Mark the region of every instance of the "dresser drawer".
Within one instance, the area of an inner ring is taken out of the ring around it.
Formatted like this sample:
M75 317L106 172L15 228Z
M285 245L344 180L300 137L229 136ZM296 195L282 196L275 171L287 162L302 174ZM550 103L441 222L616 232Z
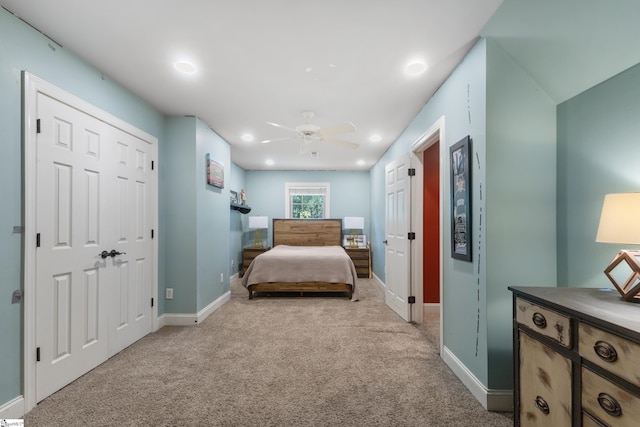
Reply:
M581 322L579 325L579 352L581 357L634 384L640 387L640 372L638 369L638 363L640 360L640 345L627 339L618 336Z
M557 426L570 426L572 414L571 383L571 361L549 347L523 333L519 333L519 359L520 364L519 381L521 385L519 418L521 426L538 426L542 427Z
M606 425L598 421L587 413L583 412L582 415L582 427L606 427Z
M595 373L583 366L582 371L582 408L602 421L607 425L624 427L629 426L637 426L640 419L640 398Z
M516 300L516 316L517 322L522 324L537 332L554 340L565 347L570 348L572 345L571 340L570 317L518 298Z

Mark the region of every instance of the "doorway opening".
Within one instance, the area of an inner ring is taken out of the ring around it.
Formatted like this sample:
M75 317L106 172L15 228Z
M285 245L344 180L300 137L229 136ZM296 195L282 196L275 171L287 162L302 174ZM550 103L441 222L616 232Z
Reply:
M444 249L443 214L443 171L441 166L445 164L444 133L445 119L443 115L411 145L410 150L415 160L415 180L411 192L411 216L413 220L412 228L416 234L416 241L411 254L412 262L411 276L412 293L421 304L414 304L412 317L418 323L424 323L426 313L439 313L439 347L442 354L444 325L443 282L443 253Z

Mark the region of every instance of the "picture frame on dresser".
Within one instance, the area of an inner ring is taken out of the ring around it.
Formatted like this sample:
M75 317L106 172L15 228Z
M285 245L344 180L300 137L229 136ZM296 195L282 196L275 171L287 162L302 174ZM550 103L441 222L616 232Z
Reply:
M470 136L466 136L450 147L450 179L451 187L450 191L451 209L451 257L460 260L470 262L472 253L471 248L472 243L471 234L472 226L471 219L472 215L471 204L471 180L472 178L470 168L471 140Z

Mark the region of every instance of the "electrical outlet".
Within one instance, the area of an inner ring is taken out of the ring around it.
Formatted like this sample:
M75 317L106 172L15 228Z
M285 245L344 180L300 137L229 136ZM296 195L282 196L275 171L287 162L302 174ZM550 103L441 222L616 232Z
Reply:
M220 283L224 283L224 273L220 273Z
M168 301L169 300L173 299L173 288L166 288L165 297Z

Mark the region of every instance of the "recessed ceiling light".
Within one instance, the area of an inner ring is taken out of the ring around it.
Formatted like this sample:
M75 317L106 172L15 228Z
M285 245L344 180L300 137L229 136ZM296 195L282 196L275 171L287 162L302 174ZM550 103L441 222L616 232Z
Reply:
M358 160L357 163L357 165L361 166L365 165L365 161L363 160Z
M407 75L417 75L423 73L427 68L426 64L424 62L420 61L413 61L406 66L404 70Z
M195 73L197 71L196 67L192 64L188 62L184 61L179 61L174 63L174 67L179 71L184 73L191 74Z
M381 136L377 134L374 134L370 136L369 141L372 142L376 143L381 141Z
M266 165L270 166L274 165L274 161L271 159L267 159L265 162Z
M254 140L254 136L253 135L249 133L246 133L242 135L241 138L244 142L251 142Z

